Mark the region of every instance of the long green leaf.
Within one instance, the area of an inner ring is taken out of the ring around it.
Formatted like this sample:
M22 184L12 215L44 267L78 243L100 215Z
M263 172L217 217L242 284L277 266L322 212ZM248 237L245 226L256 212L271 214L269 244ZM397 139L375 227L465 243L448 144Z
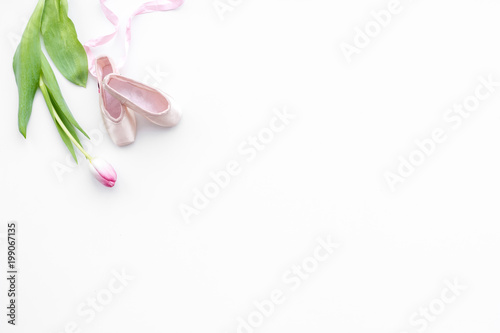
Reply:
M64 143L70 152L75 161L78 162L77 159L73 144L69 138L66 134L62 129L53 115L51 113L52 118L61 137Z
M46 49L54 63L59 70L67 79L75 84L85 87L88 79L88 63L87 56L83 47L78 39L74 24L68 16L67 12L68 6L66 0L45 0L45 7L41 29L42 35Z
M42 16L44 8L44 0L40 0L37 5L27 25L14 56L13 63L13 67L19 94L19 101L18 120L19 130L24 137L26 137L27 128L32 111L34 97L37 90L40 77L41 68L40 57L41 52L40 31Z
M66 0L61 0L60 3L62 9L65 14L68 15L68 1Z
M55 109L57 114L62 121L64 125L69 131L74 139L81 145L81 143L79 139L75 128L62 112L58 105L56 104L54 100L51 92L49 90L49 94L51 98L52 103Z
M77 135L76 130L72 124L68 120L60 110L56 104L42 76L40 84L41 90L52 118L61 137L74 159L78 163L73 144L69 136L70 134L81 146L81 143ZM62 122L64 127L68 130L69 134L61 127L61 125L56 118L56 115Z
M59 115L61 116L61 119L65 118L75 127L88 138L91 139L89 137L74 118L62 95L61 91L54 73L48 61L43 53L41 53L41 62L42 76L43 80L47 87L50 93Z

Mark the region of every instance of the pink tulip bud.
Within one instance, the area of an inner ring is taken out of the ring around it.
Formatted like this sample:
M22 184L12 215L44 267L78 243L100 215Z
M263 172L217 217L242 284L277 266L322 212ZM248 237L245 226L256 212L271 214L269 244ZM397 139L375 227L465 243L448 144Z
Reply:
M100 158L93 158L89 164L90 170L97 180L107 187L114 187L117 177L117 175L113 167L109 163L104 160Z

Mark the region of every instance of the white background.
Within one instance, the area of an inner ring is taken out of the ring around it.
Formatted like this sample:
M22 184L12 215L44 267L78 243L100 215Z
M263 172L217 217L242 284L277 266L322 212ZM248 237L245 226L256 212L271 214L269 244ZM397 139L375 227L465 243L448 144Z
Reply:
M499 210L500 88L481 104L455 131L443 118L445 111L474 93L481 76L500 80L500 4L492 0L401 1L402 11L348 63L339 45L353 42L356 30L373 20L369 12L387 8L389 1L345 0L337 1L243 0L221 18L210 0L189 0L177 11L151 14L134 19L131 50L122 74L156 85L176 98L185 111L183 121L173 129L158 128L139 117L136 143L124 148L115 147L107 136L98 136L102 128L95 80L90 77L86 90L75 86L57 75L68 104L83 128L98 135L91 147L92 154L107 159L119 173L116 186L109 190L93 179L81 154L79 167L68 166L58 178L54 168L70 161L41 96L37 94L26 141L17 130L17 90L11 66L16 41L35 6L36 0L10 2L0 15L2 53L0 57L2 116L0 123L0 232L5 233L8 220L19 221L19 293L18 326L6 325L6 279L0 279L1 332L71 332L237 332L239 317L246 318L255 311L254 302L268 299L273 288L286 292L286 301L251 332L418 332L421 326L409 323L416 310L438 304L448 279L468 287L428 324L427 332L498 332L500 328ZM180 204L192 204L194 190L210 182L210 172L222 170L231 159L239 161L242 171L187 225L179 210ZM400 156L407 158L417 147L414 141L429 138L436 127L446 130L447 139L392 192L383 175L397 170ZM82 42L112 31L95 0L72 0L69 12ZM267 127L275 108L286 107L296 118L249 163L238 151L238 146ZM292 266L310 258L320 239L330 237L341 245L294 292L282 278ZM115 271L123 271L135 278L91 319L77 314L78 307L100 294L104 296ZM109 4L124 20L142 2L110 0ZM122 36L96 52L117 58L123 53ZM1 270L5 272L5 239L1 239Z

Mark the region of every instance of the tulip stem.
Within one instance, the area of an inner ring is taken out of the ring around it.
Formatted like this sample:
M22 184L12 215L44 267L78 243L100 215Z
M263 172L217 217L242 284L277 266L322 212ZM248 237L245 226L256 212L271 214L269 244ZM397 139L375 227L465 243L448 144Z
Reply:
M87 160L92 161L92 157L86 152L69 131L66 127L61 119L57 113L53 105L47 88L42 79L40 79L39 85L47 105L51 114L57 122L58 124L72 142L82 153L86 158Z

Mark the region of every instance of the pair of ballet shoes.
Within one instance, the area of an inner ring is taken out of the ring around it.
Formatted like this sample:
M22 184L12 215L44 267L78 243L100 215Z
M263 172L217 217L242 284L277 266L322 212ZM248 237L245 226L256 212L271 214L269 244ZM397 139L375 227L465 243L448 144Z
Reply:
M150 121L157 125L164 127L172 127L179 123L182 116L182 112L171 96L159 90L119 74L117 69L113 62L110 58L104 56L96 59L96 69L99 92L99 103L104 124L112 141L119 146L129 145L135 141L136 133L136 122L135 113L140 114Z

